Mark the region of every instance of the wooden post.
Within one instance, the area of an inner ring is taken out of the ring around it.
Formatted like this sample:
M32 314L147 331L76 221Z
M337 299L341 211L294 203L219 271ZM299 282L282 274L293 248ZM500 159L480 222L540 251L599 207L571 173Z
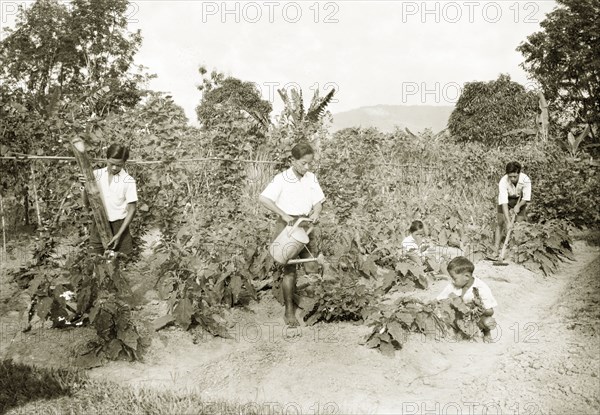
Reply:
M23 202L25 218L25 226L29 226L30 222L29 213L29 198L28 194L29 190L27 186L22 186L23 192Z
M41 219L37 191L37 186L36 184L35 173L33 164L30 164L30 166L32 177L33 188L35 205L37 217L38 229L40 233L42 230L43 225Z
M3 202L3 197L1 193L0 191L0 209L2 228L2 241L3 239L2 251L0 257L3 263L6 259L6 234L5 229L6 225L5 222L5 218Z
M72 149L81 171L86 179L85 186L96 226L100 236L104 249L107 249L108 244L113 237L112 232L97 183L91 165L88 155L86 153L85 144L81 138L77 137L71 141ZM103 177L102 180L108 180Z

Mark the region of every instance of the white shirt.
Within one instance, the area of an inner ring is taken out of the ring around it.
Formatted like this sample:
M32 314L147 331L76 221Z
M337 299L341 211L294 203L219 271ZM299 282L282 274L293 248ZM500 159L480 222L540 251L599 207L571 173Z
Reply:
M111 183L109 183L109 176L107 168L94 170L94 173L106 211L108 219L111 222L124 219L127 215L126 207L128 203L137 202L137 190L135 181L123 168L118 174L113 175Z
M419 253L420 253L420 249L413 236L411 235L410 235L403 239L402 244L403 251L406 253L415 250Z
M463 298L464 302L467 303L472 302L474 298L473 288L475 287L478 289L482 302L483 307L486 309L494 308L498 305L488 285L477 277L474 277L474 281L471 287L468 289ZM461 296L462 292L462 288L456 288L453 283L449 283L436 298L437 300L448 299L450 294L454 294L457 296Z
M499 188L498 205L507 204L509 196L514 197L522 196L522 201L531 201L531 181L529 177L523 173L520 173L516 187L509 179L508 175L504 175L499 182L498 186Z
M306 172L302 178L298 179L292 168L277 174L260 195L272 200L285 214L296 216L301 215L308 215L314 205L325 200L325 197L315 175L311 172Z

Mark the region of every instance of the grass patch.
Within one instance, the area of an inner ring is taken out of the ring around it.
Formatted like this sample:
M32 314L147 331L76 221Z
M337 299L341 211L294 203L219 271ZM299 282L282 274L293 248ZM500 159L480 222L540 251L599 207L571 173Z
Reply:
M283 405L251 403L239 404L223 401L206 402L193 392L159 391L147 388L139 388L126 387L112 382L90 380L84 372L70 369L47 369L19 364L7 360L0 362L0 413L19 414L78 414L82 413L99 414L195 414L223 414L228 415L277 413L277 407L283 408Z
M70 396L74 391L74 387L81 383L80 375L76 372L63 369L41 369L25 365L13 363L10 359L0 362L0 413L4 413L11 408L23 405L33 400L44 399L54 399L63 396Z

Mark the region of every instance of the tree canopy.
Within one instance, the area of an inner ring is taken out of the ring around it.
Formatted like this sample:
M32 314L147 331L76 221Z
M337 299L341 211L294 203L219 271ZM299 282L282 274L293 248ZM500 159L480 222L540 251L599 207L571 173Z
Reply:
M145 92L140 85L146 78L140 72L133 70L133 59L141 44L140 32L130 33L127 29L127 0L105 0L100 2L88 0L74 0L68 4L54 0L38 0L28 8L21 8L14 29L8 29L6 38L0 42L0 94L2 98L0 108L0 142L16 151L29 152L34 146L38 148L56 144L56 136L84 130L89 117L102 118L108 114L122 112L138 103Z
M206 69L202 66L199 71L203 78L203 84L198 87L203 94L200 104L196 108L197 117L203 128L209 129L228 120L245 121L250 121L259 129L266 131L270 124L269 116L272 110L271 103L262 99L260 92L254 83L248 82L232 77L226 77L221 73L213 71L209 77L205 77Z
M486 82L476 82L466 83L448 122L448 127L453 136L459 141L470 142L482 142L490 144L495 144L505 140L506 134L519 129L530 129L534 132L537 111L538 97L534 92L529 92L520 84L511 80L509 75L501 74L497 80Z
M580 123L590 124L597 132L600 125L600 2L596 0L557 0L558 7L546 16L540 25L542 30L531 35L516 49L523 54L525 60L521 65L541 86L556 120L567 127Z

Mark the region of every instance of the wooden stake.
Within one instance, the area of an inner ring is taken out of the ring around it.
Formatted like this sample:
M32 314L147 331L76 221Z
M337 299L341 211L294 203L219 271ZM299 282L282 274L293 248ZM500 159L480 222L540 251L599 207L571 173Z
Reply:
M36 209L38 228L39 232L41 232L42 228L42 224L40 212L39 208L39 204L37 192L37 188L33 163L30 166L31 169L33 188L35 205Z
M3 203L3 197L1 193L0 194L0 209L2 228L2 234L3 242L2 257L3 261L6 257L6 235L5 228L6 230L5 223L5 219Z
M62 200L59 207L57 212L55 215L53 222L52 222L54 226L58 225L59 220L61 215L62 210L67 198L71 195L71 191L73 187L73 184Z
M86 153L85 145L82 139L78 137L71 141L72 149L81 171L86 180L85 186L96 226L100 236L104 249L106 250L110 241L113 237L112 232L97 183L92 168L89 157ZM102 180L108 180L104 176Z

